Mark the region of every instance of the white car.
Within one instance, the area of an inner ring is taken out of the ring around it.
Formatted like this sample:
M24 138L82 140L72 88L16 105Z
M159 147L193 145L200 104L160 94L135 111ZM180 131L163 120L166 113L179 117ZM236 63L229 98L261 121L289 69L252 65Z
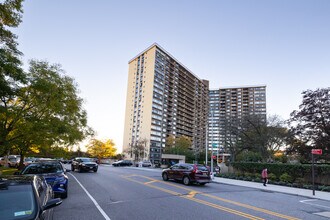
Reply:
M141 161L137 163L136 166L139 167L151 167L152 165L153 164L149 161Z

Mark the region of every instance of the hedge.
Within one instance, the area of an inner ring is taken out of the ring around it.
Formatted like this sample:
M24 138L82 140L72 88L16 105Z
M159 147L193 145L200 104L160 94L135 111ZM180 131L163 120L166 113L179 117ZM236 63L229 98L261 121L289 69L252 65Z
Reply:
M264 168L268 168L268 173L273 173L276 177L280 177L282 174L287 173L294 181L298 178L303 178L311 175L311 164L294 164L272 163L266 163L246 162L236 162L232 163L232 165L235 169L241 172L246 173L258 173L260 174ZM315 175L318 176L330 176L330 165L322 165L316 164L315 167Z

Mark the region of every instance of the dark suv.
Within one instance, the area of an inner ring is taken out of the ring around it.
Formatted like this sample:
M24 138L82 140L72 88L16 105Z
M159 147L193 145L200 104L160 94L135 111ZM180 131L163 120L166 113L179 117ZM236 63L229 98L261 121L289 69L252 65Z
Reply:
M199 183L200 185L204 185L211 182L210 172L206 166L199 164L176 164L168 168L163 170L162 175L163 180L166 181L169 179L173 179L175 180L182 181L184 185L188 185L191 183Z
M132 166L133 165L132 161L128 160L122 160L115 162L111 165L116 166Z
M76 168L78 171L78 172L87 171L92 171L97 172L98 168L98 165L93 158L90 158L78 157L74 159L71 164L71 169L73 172Z

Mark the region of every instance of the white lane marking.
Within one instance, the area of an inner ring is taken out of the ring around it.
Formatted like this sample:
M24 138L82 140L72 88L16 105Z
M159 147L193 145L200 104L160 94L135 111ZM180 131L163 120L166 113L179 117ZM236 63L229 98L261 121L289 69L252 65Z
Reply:
M325 208L330 209L330 207L329 206L325 206L311 203L307 203L309 202L318 201L318 199L311 199L307 200L302 200L299 202L306 204L314 206L317 206Z
M69 173L77 182L86 193L89 197L100 212L106 220L111 220L110 218L104 211L97 202L90 194L86 189L73 174Z

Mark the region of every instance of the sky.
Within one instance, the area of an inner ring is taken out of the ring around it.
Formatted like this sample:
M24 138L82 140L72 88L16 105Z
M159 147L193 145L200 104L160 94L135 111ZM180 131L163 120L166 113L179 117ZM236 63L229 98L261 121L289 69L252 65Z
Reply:
M88 115L88 123L96 132L96 138L101 140L112 139L115 143L119 153L122 149L128 73L128 61L151 45L156 42L200 78L209 80L211 88L253 85L267 85L267 115L279 115L285 121L293 110L298 110L302 100L302 92L309 89L325 88L330 86L330 1L326 0L226 0L197 0L169 0L165 1L155 0L99 0L95 1L79 0L26 0L23 5L23 22L14 31L18 36L19 49L25 54L22 58L27 69L29 60L36 59L61 64L67 75L74 78L78 85L80 97L85 100L84 107Z

